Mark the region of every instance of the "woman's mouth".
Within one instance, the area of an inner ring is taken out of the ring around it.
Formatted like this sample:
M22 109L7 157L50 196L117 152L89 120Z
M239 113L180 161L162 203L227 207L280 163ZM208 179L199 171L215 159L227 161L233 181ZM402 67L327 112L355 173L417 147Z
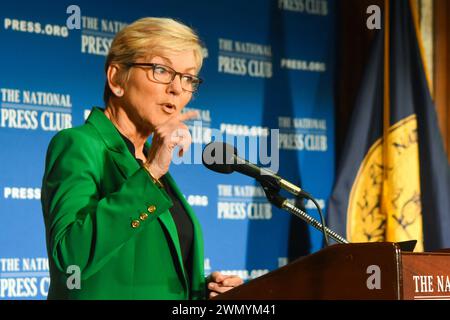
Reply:
M176 106L174 104L168 103L164 103L160 105L164 106L163 107L163 109L166 113L171 114L175 112L176 112Z

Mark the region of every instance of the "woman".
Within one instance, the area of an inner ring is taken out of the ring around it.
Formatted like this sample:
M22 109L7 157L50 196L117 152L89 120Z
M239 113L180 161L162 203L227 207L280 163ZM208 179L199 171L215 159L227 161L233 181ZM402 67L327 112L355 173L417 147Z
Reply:
M188 149L192 138L183 122L196 116L193 112L180 114L202 81L197 76L202 64L202 51L198 37L190 28L171 19L157 18L143 18L126 27L116 35L105 64L106 78L104 97L106 109L94 108L84 125L59 132L52 140L48 149L42 191L42 199L51 277L48 299L201 299L206 297L203 264L203 245L200 227L192 209L186 201L168 172L174 147L180 147L180 156ZM209 298L243 283L240 278L214 272L208 279ZM146 141L153 134L151 147ZM81 281L77 284L77 275Z

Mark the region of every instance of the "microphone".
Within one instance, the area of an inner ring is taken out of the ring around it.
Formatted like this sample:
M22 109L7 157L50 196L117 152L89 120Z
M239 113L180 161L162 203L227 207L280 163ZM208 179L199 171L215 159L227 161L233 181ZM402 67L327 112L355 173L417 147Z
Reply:
M261 168L238 156L236 148L223 142L212 142L205 146L202 155L202 162L210 170L220 173L229 174L235 171L256 179L261 183L268 199L271 203L282 209L284 209L302 219L323 233L325 245L329 246L328 235L339 243L349 243L346 239L326 227L324 217L320 207L316 200L310 195L297 186L283 179L273 172L265 168ZM306 198L312 201L316 207L320 215L321 223L316 220L278 194L280 187L298 197Z
M297 186L282 178L270 170L258 166L238 156L236 148L224 142L211 142L203 149L202 160L203 164L209 169L216 172L228 174L235 171L251 177L263 183L268 183L283 189L297 196L302 196L307 197L309 195Z

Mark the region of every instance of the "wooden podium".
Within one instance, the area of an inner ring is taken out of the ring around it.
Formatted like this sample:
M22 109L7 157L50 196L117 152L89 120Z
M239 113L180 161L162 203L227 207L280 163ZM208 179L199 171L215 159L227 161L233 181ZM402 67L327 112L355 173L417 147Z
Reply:
M360 299L405 300L450 299L450 251L417 253L402 251L397 243L380 242L382 243L366 243L338 244L330 246L318 252L299 259L281 268L246 283L214 298L216 299L251 300L271 299L280 300L320 299L355 300Z

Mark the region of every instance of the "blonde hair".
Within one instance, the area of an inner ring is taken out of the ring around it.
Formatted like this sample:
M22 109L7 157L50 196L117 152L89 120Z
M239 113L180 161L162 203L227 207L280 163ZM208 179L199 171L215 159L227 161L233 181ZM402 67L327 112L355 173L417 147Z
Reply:
M176 53L188 50L193 50L197 65L197 72L201 68L203 59L202 46L198 35L189 27L171 18L160 18L148 17L137 20L117 33L111 45L105 64L105 73L107 73L108 67L112 64L118 64L120 67L116 75L116 81L121 85L125 84L128 79L129 71L127 64L135 61L139 58L150 58L156 55L160 55L164 56L165 53ZM106 80L103 98L106 106L112 93L112 92Z

